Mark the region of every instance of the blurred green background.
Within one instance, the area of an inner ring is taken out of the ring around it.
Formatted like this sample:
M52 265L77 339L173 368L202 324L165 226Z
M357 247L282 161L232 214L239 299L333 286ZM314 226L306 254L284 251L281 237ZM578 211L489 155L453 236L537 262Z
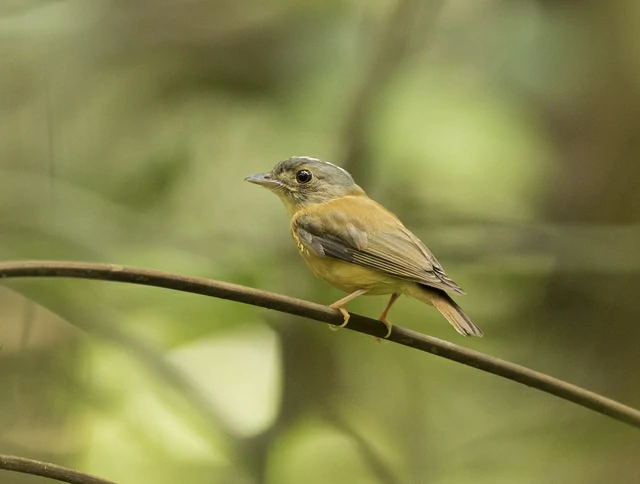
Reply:
M177 0L8 0L0 5L0 259L70 259L135 265L224 280L328 304L343 295L312 277L290 239L285 211L277 197L242 181L246 175L266 170L290 155L316 156L345 166L370 195L390 208L432 249L449 273L470 294L459 302L486 333L483 340L462 339L433 309L403 297L393 310L390 321L534 368L640 407L640 27L640 3L635 0L474 0L427 1ZM545 394L457 364L348 331L330 332L325 325L235 303L150 288L76 280L15 280L0 286L0 452L51 461L125 483L355 483L640 483L640 438L636 430ZM349 308L375 318L387 302L384 296L358 299ZM35 483L43 480L0 471L0 483Z

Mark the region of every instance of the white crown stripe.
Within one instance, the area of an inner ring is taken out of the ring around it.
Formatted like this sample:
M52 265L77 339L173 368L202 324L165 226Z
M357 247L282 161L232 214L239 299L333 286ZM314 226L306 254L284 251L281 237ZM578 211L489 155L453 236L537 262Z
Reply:
M305 156L294 156L290 158L293 159L298 159L307 161L311 162L315 162L324 163L332 166L338 169L344 173L350 176L351 176L345 169L341 167L327 161L316 158Z

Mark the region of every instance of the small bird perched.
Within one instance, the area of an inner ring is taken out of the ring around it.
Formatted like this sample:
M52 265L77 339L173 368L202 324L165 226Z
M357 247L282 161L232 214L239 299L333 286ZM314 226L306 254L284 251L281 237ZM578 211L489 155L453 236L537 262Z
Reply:
M290 229L300 253L318 278L350 294L329 306L342 312L344 323L338 327L347 325L350 315L343 306L360 295L392 295L379 319L388 329L387 337L392 333L392 324L386 319L390 308L402 293L436 307L455 329L462 335L482 336L482 332L447 293L465 294L461 288L446 275L442 267L425 245L392 213L366 195L347 171L331 163L310 157L292 157L277 164L271 172L248 176L246 181L266 187L281 198L290 216Z

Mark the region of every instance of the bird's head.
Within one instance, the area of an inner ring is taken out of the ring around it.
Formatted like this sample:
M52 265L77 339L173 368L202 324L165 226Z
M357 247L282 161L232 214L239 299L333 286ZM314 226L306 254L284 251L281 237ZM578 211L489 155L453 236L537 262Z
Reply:
M334 200L346 196L364 195L364 191L355 183L352 177L346 170L333 164L319 159L301 156L296 156L282 161L275 166L271 172L251 175L244 180L267 188L279 196L283 201L288 210L292 213L301 208Z

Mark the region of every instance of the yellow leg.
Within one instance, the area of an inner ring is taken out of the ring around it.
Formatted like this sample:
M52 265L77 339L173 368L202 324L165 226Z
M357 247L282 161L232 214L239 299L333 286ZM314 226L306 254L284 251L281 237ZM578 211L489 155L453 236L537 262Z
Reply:
M397 293L392 294L388 303L386 307L378 319L387 327L388 332L384 338L388 338L391 334L393 325L387 320L387 316L390 309L397 299L398 299L401 294Z
M331 325L329 328L335 331L347 325L350 318L350 314L348 312L344 307L347 303L361 295L362 295L369 291L366 289L362 289L352 293L345 297L335 302L328 307L339 310L343 316L344 322L340 325Z

